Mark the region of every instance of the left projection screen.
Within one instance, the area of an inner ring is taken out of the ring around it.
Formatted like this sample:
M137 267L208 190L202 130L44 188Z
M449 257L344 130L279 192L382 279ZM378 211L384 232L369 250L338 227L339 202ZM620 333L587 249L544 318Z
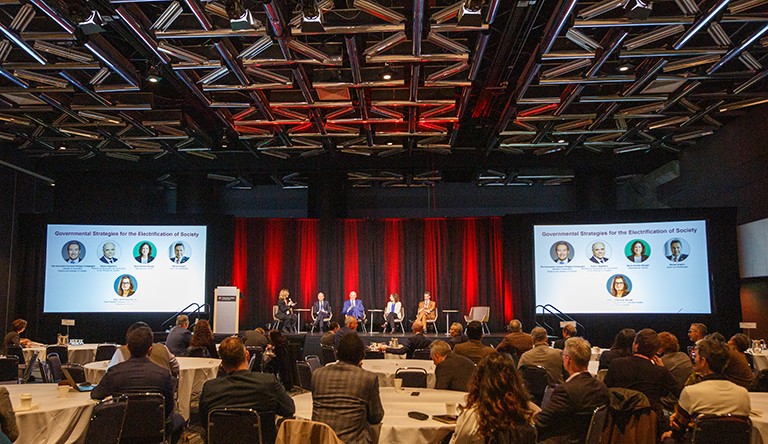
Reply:
M60 225L48 224L47 229L44 313L119 312L175 312L194 302L202 305L205 301L206 246L207 226L133 225Z

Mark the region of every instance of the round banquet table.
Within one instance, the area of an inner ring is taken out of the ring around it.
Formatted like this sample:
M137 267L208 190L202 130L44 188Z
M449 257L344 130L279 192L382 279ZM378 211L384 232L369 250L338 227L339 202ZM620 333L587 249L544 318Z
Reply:
M69 363L83 364L83 365L94 361L97 348L99 344L85 344L81 345L67 345ZM28 362L34 352L38 351L38 358L45 361L46 355L46 346L40 346L38 347L34 347L24 348L23 350L25 361Z
M378 434L378 443L382 444L401 443L406 444L430 442L438 442L455 429L455 424L446 424L433 420L431 416L445 414L446 410L445 403L465 403L466 392L429 389L405 389L397 391L393 388L380 388L380 394L385 414L382 423L373 427L374 432ZM295 416L304 419L312 419L312 400L311 393L306 393L293 397L296 408ZM417 411L430 415L430 420L420 421L407 416L409 411ZM410 396L414 392L418 392L420 396Z
M362 368L376 374L377 375L380 387L394 387L395 372L400 368L411 367L409 368L418 367L427 370L427 388L435 388L435 365L431 360L399 359L367 359L362 361Z
M765 393L749 392L751 407L750 418L752 422L751 444L768 444L768 393Z
M180 369L177 393L177 410L185 419L189 419L190 415L190 406L198 402L204 383L211 379L215 379L217 375L220 359L185 357L177 357ZM97 361L85 365L86 380L92 383L97 384L102 378L106 372L109 361Z
M768 369L768 352L762 352L758 353L752 353L754 365L756 370Z
M68 398L58 398L57 384L25 384L21 385L5 385L9 392L20 434L15 444L61 443L82 442L86 433L93 407L97 402L90 399L90 393L86 392L81 393L70 389ZM20 411L20 394L31 393L33 409L26 411ZM35 404L40 405L34 409Z

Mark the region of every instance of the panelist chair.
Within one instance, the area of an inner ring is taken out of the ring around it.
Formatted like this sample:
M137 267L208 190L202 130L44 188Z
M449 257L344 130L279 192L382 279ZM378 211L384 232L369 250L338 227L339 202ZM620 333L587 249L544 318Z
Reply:
M405 329L403 323L406 321L405 310L404 306L401 305L401 309L398 317L395 317L395 318L394 322L400 326L401 330L402 333L405 334Z
M439 310L436 305L435 310L435 317L432 319L426 319L425 326L425 333L428 333L430 324L432 326L435 332L435 334L439 334L437 320L438 322L439 314Z
M470 308L469 314L464 316L465 322L468 323L472 321L476 321L481 322L484 334L490 334L489 327L488 329L487 323L489 320L490 310L490 306L475 306Z
M278 330L280 326L280 325L283 321L277 318L276 315L279 311L279 307L277 305L273 305L272 311L273 313L273 321L271 326L269 327L272 329Z
M312 326L310 332L310 333L314 333L315 323L317 319L316 315L312 312L309 313L311 313L312 321ZM326 317L324 318L324 322L326 326L331 321L333 317L333 313L331 313Z

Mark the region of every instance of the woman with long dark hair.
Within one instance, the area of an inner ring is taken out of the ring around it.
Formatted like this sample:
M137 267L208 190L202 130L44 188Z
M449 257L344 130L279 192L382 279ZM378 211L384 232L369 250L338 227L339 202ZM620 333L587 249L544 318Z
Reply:
M610 349L603 352L601 354L599 362L599 370L608 369L613 359L621 357L632 356L632 348L636 333L635 329L626 328L619 331L615 337L613 344Z
M288 347L288 340L283 332L279 330L270 330L268 334L269 342L265 351L268 361L265 366L264 372L273 373L282 383L286 390L290 390L293 385L293 380L291 364L291 360Z
M191 350L195 349L202 348L207 349L208 357L217 358L219 357L215 344L215 340L208 321L203 319L198 319L194 326L192 338L188 349L190 352L190 356L192 356Z
M504 354L493 353L480 360L469 383L469 393L467 397L467 403L457 421L456 430L450 444L480 444L494 438L498 442L506 442L520 444L533 444L536 440L536 432L532 424L532 418L537 408L529 402L530 397L523 383L522 377L516 368L513 360ZM505 436L506 441L499 441L500 436Z

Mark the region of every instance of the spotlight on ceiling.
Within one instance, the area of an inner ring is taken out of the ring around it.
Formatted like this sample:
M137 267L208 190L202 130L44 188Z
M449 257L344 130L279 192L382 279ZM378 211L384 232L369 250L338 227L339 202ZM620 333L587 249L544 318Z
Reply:
M629 19L640 20L646 20L650 16L652 8L652 2L649 0L629 0L625 6L626 11L625 17Z
M302 2L302 15L301 28L302 32L323 32L325 29L323 23L323 16L322 11L315 0L306 0Z
M148 73L145 79L149 82L153 84L157 84L163 80L163 78L158 67L154 66L150 68Z
M105 32L104 26L105 22L103 18L97 10L93 10L88 18L83 21L78 23L78 27L82 30L84 34L89 35Z
M253 13L248 9L244 9L243 13L238 17L234 18L230 18L230 28L234 31L247 31L261 28L262 25L260 21L253 17Z
M624 73L634 69L634 65L630 63L624 63L620 65L617 68L618 71Z
M381 72L380 76L382 80L391 80L395 77L396 73L388 63L385 67L385 69Z
M474 27L481 26L483 21L481 10L482 2L479 0L463 0L458 10L458 24L461 26L470 26Z

